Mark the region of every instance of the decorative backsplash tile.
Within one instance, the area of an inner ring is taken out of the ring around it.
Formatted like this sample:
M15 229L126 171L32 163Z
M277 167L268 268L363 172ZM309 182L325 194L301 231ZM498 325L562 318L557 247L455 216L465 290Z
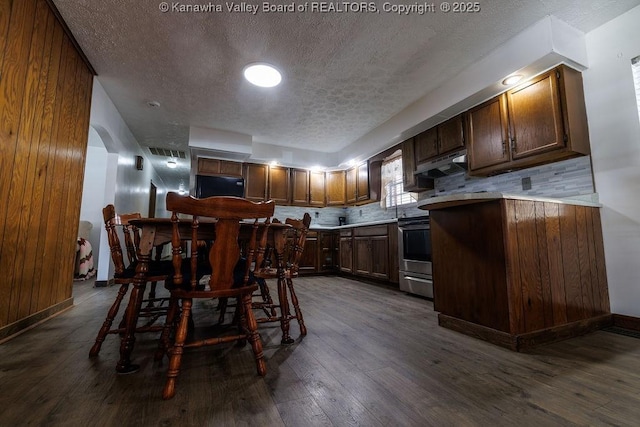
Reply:
M560 198L588 195L595 192L593 181L590 156L584 156L541 166L484 178L469 177L463 174L435 179L435 190L419 194L419 198L459 193L490 191ZM378 201L366 205L341 208L320 208L281 206L276 206L275 217L282 221L289 217L301 218L308 211L312 218L312 225L335 226L339 224L339 216L347 217L347 224L354 224L398 218L424 215L425 211L418 209L417 202L383 210ZM530 178L531 189L523 190L523 179Z

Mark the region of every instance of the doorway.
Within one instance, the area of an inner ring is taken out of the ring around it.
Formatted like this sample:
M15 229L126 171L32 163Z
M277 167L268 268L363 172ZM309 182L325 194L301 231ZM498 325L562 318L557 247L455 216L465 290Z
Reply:
M157 189L153 182L150 182L149 201L149 208L148 217L150 218L154 218L155 216L156 209Z

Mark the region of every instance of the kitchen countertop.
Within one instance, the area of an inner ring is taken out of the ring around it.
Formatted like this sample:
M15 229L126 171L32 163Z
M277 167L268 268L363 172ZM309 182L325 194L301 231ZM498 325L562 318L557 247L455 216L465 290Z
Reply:
M338 230L356 227L376 225L395 223L398 221L394 217L393 219L389 219L374 221L358 223L349 224L341 226L331 226L315 224L312 223L310 226L310 230L322 231L325 230Z
M597 194L585 196L580 196L576 198L557 198L497 192L481 192L479 193L463 193L432 197L418 202L417 207L424 210L432 210L464 205L494 200L505 199L546 202L581 206L596 207L603 207L597 200Z

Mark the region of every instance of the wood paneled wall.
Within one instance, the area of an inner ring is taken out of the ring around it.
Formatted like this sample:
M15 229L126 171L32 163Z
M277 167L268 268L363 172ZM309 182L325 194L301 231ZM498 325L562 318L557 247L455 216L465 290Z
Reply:
M610 312L599 208L552 203L509 199L491 201L430 211L433 253L434 289L434 308L444 315L513 335L553 329L591 319L599 319Z
M93 75L46 0L0 0L0 339L32 323L28 319L37 320L71 304L72 282L88 133L92 82Z

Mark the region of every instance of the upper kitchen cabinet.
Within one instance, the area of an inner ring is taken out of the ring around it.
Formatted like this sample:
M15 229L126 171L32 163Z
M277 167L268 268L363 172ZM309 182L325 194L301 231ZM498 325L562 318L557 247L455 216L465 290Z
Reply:
M290 177L289 168L278 166L269 166L268 193L268 198L275 201L278 204L289 204L291 199L290 194Z
M242 169L243 163L231 161L199 157L198 160L198 174L203 175L219 175L238 176L242 176Z
M508 148L509 144L507 111L506 100L506 95L503 94L484 103L468 111L467 113L469 166L471 170L475 170L507 162L509 158Z
M461 148L465 147L464 132L464 122L463 115L458 115L446 121L415 136L414 141L415 161L417 165L428 162L438 156L443 155Z
M365 161L358 165L347 170L346 173L346 199L347 204L357 203L367 201L369 200L369 172L368 163Z
M402 155L403 181L403 188L405 192L413 192L434 189L434 181L421 175L416 175L417 165L415 154L415 138L410 138L410 139L403 141L401 145Z
M244 168L245 188L245 198L255 201L263 201L267 199L267 190L269 167L269 165L246 163Z
M346 171L330 171L326 173L326 206L343 206L346 201Z
M292 205L321 207L325 205L325 172L310 171L302 169L291 169L291 201Z
M562 65L554 69L510 90L505 94L469 111L468 127L469 141L470 172L474 175L490 175L502 171L529 167L590 153L590 149L581 73Z

